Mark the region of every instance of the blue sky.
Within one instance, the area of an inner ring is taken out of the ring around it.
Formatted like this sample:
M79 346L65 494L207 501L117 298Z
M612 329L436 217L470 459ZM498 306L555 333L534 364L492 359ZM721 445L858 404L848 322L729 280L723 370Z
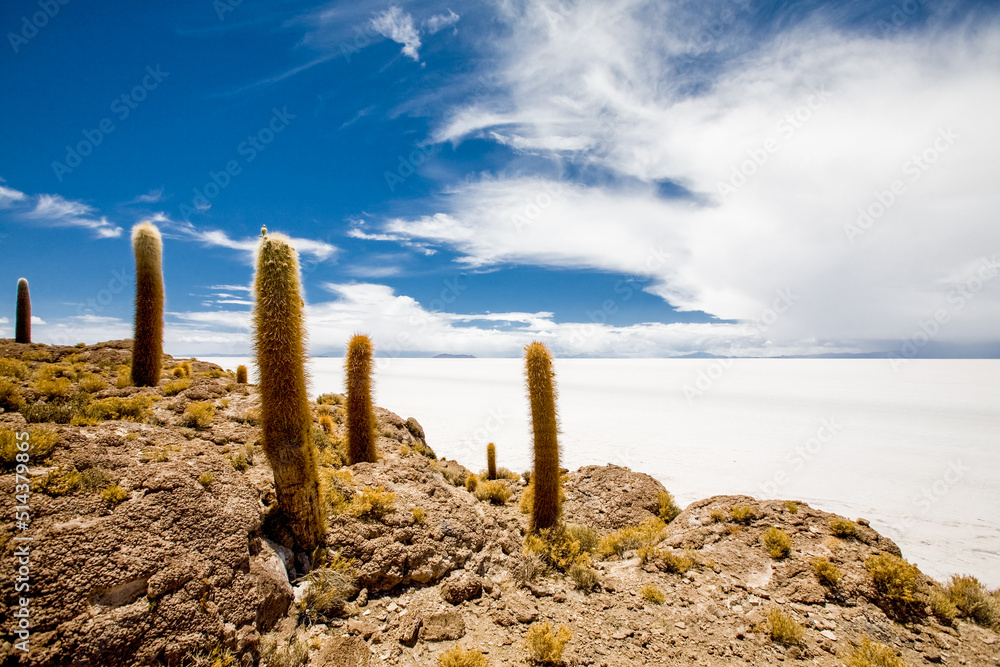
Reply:
M992 2L906 0L901 2L545 0L315 3L289 0L147 3L12 0L1 7L0 206L0 336L12 336L17 278L31 282L37 342L77 343L130 336L132 262L128 231L138 222L152 219L163 232L167 306L166 349L173 354L246 354L253 250L261 225L291 235L301 254L313 353L337 355L352 332L368 331L385 354L512 356L533 339L545 340L562 356L668 356L698 353L761 355L972 350L987 355L1000 348L1000 236L997 155L1000 145L1000 9Z

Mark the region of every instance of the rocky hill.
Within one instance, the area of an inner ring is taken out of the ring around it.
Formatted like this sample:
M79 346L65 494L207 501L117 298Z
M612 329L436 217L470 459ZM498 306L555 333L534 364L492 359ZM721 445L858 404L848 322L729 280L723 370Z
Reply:
M156 390L128 386L129 341L74 348L0 342L0 486L2 497L1 665L316 665L517 665L543 661L573 665L807 663L822 665L1000 665L1000 601L968 578L941 585L901 560L898 547L859 519L853 522L797 503L723 495L694 503L678 513L665 489L649 475L610 465L567 471L563 480L565 530L542 541L527 537L527 517L519 507L531 485L512 472L494 483L475 477L459 463L437 459L418 422L378 409L380 462L344 467L342 396L325 395L313 406L328 529L325 547L311 554L293 553L274 513L274 482L258 441L258 400L254 387L235 382L234 374L202 361L165 358L165 378ZM30 536L30 652L18 650L14 623L21 604L14 586L23 536ZM29 527L17 526L16 433L26 428L31 433Z

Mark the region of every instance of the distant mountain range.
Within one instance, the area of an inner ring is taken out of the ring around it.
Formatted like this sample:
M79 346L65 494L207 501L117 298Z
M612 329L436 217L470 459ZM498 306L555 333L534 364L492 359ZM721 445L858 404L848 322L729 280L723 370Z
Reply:
M433 356L433 358L442 359L463 359L476 358L475 355L459 354L450 354L444 353Z

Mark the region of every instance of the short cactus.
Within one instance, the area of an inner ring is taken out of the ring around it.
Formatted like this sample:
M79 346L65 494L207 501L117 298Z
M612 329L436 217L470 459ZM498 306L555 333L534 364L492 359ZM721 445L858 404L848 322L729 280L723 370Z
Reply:
M161 377L164 300L164 286L162 270L162 242L159 230L152 223L142 222L133 227L132 239L136 265L136 282L135 313L131 375L134 386L158 386Z
M525 348L526 376L532 422L534 446L533 450L534 460L532 477L533 493L531 528L535 532L556 527L560 516L559 486L560 482L559 447L557 438L558 424L555 399L556 393L551 354L542 342L533 342Z
M351 339L348 346L345 362L347 394L346 403L346 418L349 464L361 462L374 462L378 459L375 446L376 436L376 422L372 405L372 393L371 384L373 343L368 335L358 334Z
M304 308L300 287L298 257L286 236L272 234L258 242L256 262L257 269L254 281L255 304L253 311L253 347L258 366L261 401L261 423L263 447L273 471L279 511L286 521L298 549L311 552L322 540L323 526L314 440L311 436L312 418L308 398L304 365L306 358Z
M19 278L17 285L16 320L15 337L15 342L20 343L31 343L31 309L30 296L28 282L25 278Z
M238 365L236 372L236 382L240 384L247 384L248 378L247 369L245 365Z
M487 480L496 480L497 473L496 466L496 451L495 444L491 442L487 447Z

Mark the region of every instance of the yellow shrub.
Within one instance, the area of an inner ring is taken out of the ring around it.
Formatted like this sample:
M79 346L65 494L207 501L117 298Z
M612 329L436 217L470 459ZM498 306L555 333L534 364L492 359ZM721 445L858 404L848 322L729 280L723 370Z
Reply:
M678 516L682 510L676 504L672 494L668 491L660 491L657 498L658 504L658 514L659 518L668 523Z
M394 510L395 495L386 491L382 485L375 488L365 487L350 500L350 512L355 516L363 520L380 519Z
M603 557L611 555L622 557L626 552L657 544L661 534L666 525L660 518L651 518L637 526L629 526L602 537L598 546L598 553Z
M419 524L423 524L426 518L425 510L421 507L415 507L412 512L412 515L415 523Z
M730 514L732 519L738 523L749 524L757 518L757 514L755 509L749 506L737 506L732 508Z
M511 491L504 482L498 480L479 482L474 492L475 497L481 501L488 501L492 504L497 505L504 505L511 498Z
M600 584L600 580L598 572L593 568L583 563L577 562L572 565L569 570L569 574L577 588L585 592L589 592L595 588Z
M465 650L457 645L438 656L438 667L489 667L489 664L485 657L482 653L472 650Z
M566 527L573 539L579 542L581 552L588 553L592 553L597 549L600 538L599 534L596 529L588 525L572 523L567 523Z
M655 604L659 605L664 603L666 598L663 592L652 584L648 584L641 589L641 594L644 599Z
M910 603L916 600L914 595L918 588L920 572L917 567L900 558L890 554L871 555L865 562L865 566L872 579L875 588L878 593L888 599L906 603Z
M21 452L16 445L28 442L29 466L36 465L51 453L59 439L58 433L52 426L39 426L28 429L28 440L18 440L16 436L21 430L0 429L0 465L7 467L13 467L17 464L16 455Z
M853 538L857 536L858 525L849 520L835 516L830 518L829 523L832 533L840 538Z
M791 547L791 539L785 532L773 526L765 532L761 538L769 554L773 558L778 559L786 557L790 553Z
M991 596L976 577L968 575L961 576L955 575L951 579L947 589L949 597L961 616L970 618L982 625L989 627L1000 627L1000 602L995 596Z
M131 375L131 368L127 365L122 365L117 367L116 384L116 388L124 388L133 386Z
M872 641L868 637L864 637L859 647L854 649L846 662L849 667L909 667L906 663L897 657L895 650L887 646Z
M323 431L327 434L332 433L334 426L332 418L328 414L324 414L319 417L319 424Z
M29 370L27 365L20 360L9 358L0 358L0 376L11 377L18 379L25 379L29 374Z
M799 508L797 503L793 501L784 501L783 505L788 512L794 515L798 513Z
M100 494L103 499L113 505L119 504L128 498L129 494L127 491L116 484L113 484L103 489Z
M98 375L92 373L83 376L79 381L81 390L91 393L99 392L105 389L107 385L103 378Z
M565 573L576 563L586 564L588 560L587 556L582 553L579 542L575 540L564 524L560 524L550 529L545 529L536 534L532 533L526 536L524 548L525 552L533 553L539 556L545 565Z
M186 409L182 419L183 426L193 427L199 429L207 429L211 424L215 416L215 409L212 403L208 402L197 402L189 405Z
M7 411L20 411L24 406L24 402L20 387L11 380L5 377L0 377L0 407Z
M778 608L772 608L767 615L768 632L772 641L788 646L797 644L802 641L804 634L804 629L789 616L785 614Z
M192 381L190 378L182 377L179 379L170 381L162 385L162 391L165 396L173 396L187 389L191 386Z
M947 592L936 587L931 590L929 600L933 615L949 624L954 619L959 615L959 610Z
M213 473L207 471L200 474L198 478L198 482L207 489L212 485L214 481L214 477Z
M49 379L41 379L35 382L34 387L37 391L50 400L53 399L64 398L69 395L72 382L69 378L63 377L58 377Z
M128 398L111 397L95 401L85 408L84 413L85 418L99 421L110 420L142 421L145 417L146 412L153 402L151 397L147 395L139 395Z
M821 583L829 587L836 587L842 576L842 572L832 563L826 557L819 557L810 561L813 569Z
M536 623L531 626L526 635L526 645L531 660L536 663L543 664L557 664L561 662L565 646L571 638L571 632L567 627L561 626L555 632L547 621L543 623Z
M33 477L31 483L32 491L44 493L53 497L67 495L80 488L83 481L82 475L74 468L64 471L60 468L56 468L39 477Z
M711 511L710 517L714 523L718 523L725 522L728 518L726 514L723 510L716 508Z
M471 493L475 491L477 487L479 479L477 475L471 473L466 476L465 483L465 489Z

